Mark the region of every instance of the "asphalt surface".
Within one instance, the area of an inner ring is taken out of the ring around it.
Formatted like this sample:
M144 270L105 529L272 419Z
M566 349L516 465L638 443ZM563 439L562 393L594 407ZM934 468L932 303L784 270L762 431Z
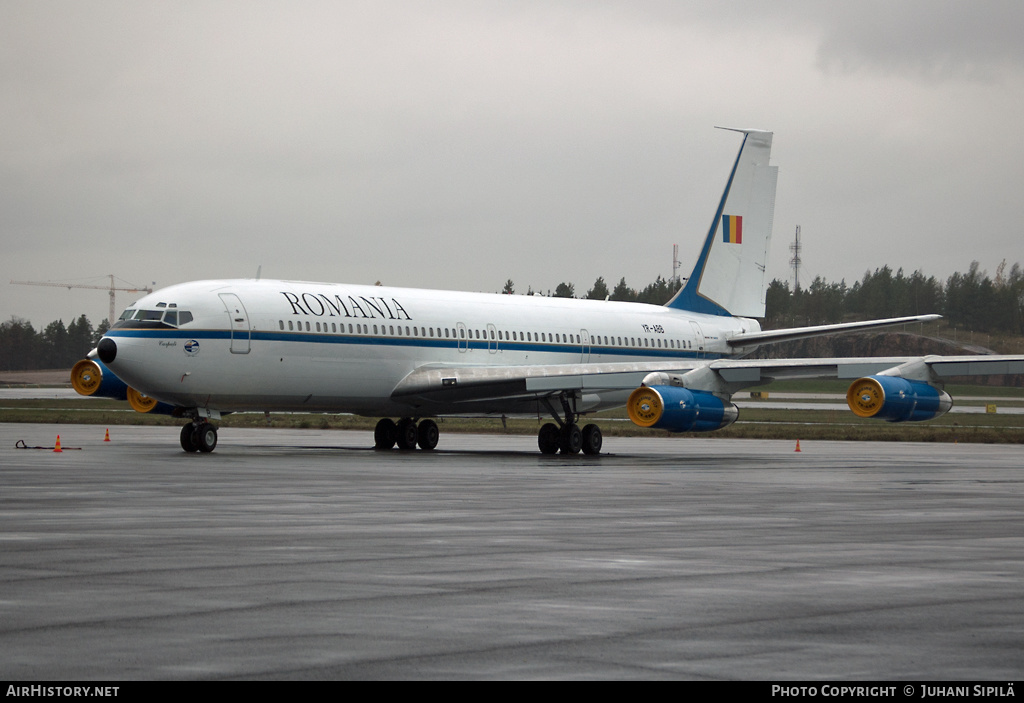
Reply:
M605 456L541 457L530 437L443 434L437 452L373 452L369 432L224 429L213 455L184 455L174 428L113 427L109 444L97 426L0 424L0 676L8 680L250 679L655 678L742 680L1016 680L1024 674L1024 447L804 441L798 454L792 442L607 438ZM15 446L52 446L58 432L64 452Z
M844 395L838 394L786 393L773 393L768 396L774 400L751 399L746 393L737 393L732 400L740 409L773 409L835 411L850 412ZM66 388L40 388L17 387L13 388L0 388L0 402L27 399L45 399L62 400L83 398L73 390ZM954 397L954 405L950 412L955 413L983 414L988 412L984 404L966 405L967 402L982 403L990 403L996 405L1000 414L1020 415L1024 413L1024 408L1006 404L1011 399L996 397L972 397ZM134 412L125 404L124 413Z

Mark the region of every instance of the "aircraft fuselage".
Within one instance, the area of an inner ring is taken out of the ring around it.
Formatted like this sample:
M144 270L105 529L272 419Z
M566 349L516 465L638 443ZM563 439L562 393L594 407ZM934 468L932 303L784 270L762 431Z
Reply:
M529 366L615 362L659 362L664 366L735 355L724 340L735 334L759 331L757 320L681 312L667 307L634 303L267 280L198 281L169 287L134 302L107 335L117 346L109 367L132 388L173 406L209 408L219 411L325 411L382 415L409 414L409 403L391 398L393 389L414 370L426 367ZM432 405L424 415L532 412L535 400L498 398ZM624 393L588 394L581 412L622 405Z

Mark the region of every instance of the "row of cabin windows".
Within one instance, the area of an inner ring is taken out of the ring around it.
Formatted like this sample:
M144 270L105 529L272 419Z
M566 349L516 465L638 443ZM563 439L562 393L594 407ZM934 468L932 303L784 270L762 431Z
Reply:
M382 335L428 338L494 340L582 344L581 336L577 334L524 332L520 331L486 330L459 328L441 328L394 325L371 325L358 323L351 324L347 325L347 334ZM622 337L602 335L592 337L591 344L607 346L688 349L694 348L692 340ZM289 320L286 328L291 331L346 333L346 323L329 323ZM279 320L280 330L285 330L285 320Z

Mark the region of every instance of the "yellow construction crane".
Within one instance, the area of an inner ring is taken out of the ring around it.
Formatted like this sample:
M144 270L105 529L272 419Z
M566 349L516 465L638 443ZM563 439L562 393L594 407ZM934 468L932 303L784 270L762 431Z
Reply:
M141 292L150 293L154 290L150 287L117 287L115 284L115 278L113 274L109 275L110 282L109 286L101 285L77 284L73 283L26 281L10 281L11 284L45 286L69 288L109 290L109 309L108 324L112 326L115 320L116 309L115 298L115 291L132 292Z

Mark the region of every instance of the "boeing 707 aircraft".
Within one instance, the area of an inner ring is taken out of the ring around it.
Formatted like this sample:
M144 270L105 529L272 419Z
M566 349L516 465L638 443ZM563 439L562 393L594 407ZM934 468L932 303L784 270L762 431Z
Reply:
M375 447L433 450L438 442L437 416L551 416L538 432L538 445L542 453L600 453L603 435L595 423L579 424L589 413L625 405L635 424L679 432L716 430L735 422L739 413L730 396L739 390L778 379L824 377L851 379L848 401L855 414L892 421L925 420L945 413L953 403L941 386L947 376L1024 373L1024 356L756 360L743 358L762 344L937 319L928 315L762 332L757 318L764 316L767 259L772 227L777 168L769 164L772 132L741 129L742 143L692 274L675 298L663 305L274 280L211 280L169 286L131 304L89 355L72 369L72 385L81 394L125 398L140 412L165 412L188 419L179 436L185 452L212 452L219 438L214 422L227 413L245 411L294 411L348 413L382 417L375 429Z

